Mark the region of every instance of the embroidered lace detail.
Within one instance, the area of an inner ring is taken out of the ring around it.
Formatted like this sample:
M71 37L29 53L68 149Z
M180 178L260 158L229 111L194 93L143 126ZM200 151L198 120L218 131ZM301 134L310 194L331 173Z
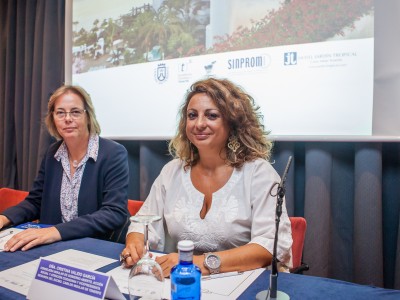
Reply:
M190 177L190 171L182 171L182 178L183 185L189 195L188 199L183 198L178 199L173 211L173 216L176 222L182 226L179 235L179 239L188 239L194 242L196 252L203 252L216 251L224 248L226 241L230 239L230 228L232 221L236 219L238 215L239 205L239 201L231 192L233 188L237 183L241 176L241 172L239 172L235 169L227 183L221 189L214 193L211 207L204 219L200 219L200 211L203 205L204 195L195 188L192 183Z

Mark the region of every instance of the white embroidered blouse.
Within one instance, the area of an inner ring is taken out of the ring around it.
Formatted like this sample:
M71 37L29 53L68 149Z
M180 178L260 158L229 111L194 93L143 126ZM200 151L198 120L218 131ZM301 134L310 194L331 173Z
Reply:
M162 216L161 220L150 225L149 240L151 248L168 253L177 251L176 246L179 240L188 239L194 241L196 254L230 249L250 243L259 244L272 254L275 234L275 221L276 197L271 196L269 191L275 196L276 190L273 184L280 181L279 176L271 165L263 159L245 163L241 169L235 169L227 183L219 190L213 193L211 207L204 219L200 219L200 211L203 205L204 195L193 186L190 176L190 167L184 172L182 160L175 159L165 165L152 187L149 195L138 214L156 214ZM279 237L277 249L277 258L288 267L292 267L291 256L291 249L292 241L290 220L289 220L284 202L279 227ZM129 228L128 232L138 232L143 233L143 228L140 224L132 223Z

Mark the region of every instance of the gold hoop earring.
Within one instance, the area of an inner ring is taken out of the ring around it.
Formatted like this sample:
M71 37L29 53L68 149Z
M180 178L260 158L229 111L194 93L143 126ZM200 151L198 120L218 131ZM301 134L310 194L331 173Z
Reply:
M231 135L228 140L229 141L227 145L229 149L233 152L234 158L235 163L237 161L236 152L239 149L240 145L240 144L236 136L235 135Z

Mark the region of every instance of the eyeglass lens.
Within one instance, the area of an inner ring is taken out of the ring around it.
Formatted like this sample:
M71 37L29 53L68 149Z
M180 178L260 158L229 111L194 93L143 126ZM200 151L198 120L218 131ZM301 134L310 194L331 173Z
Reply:
M69 112L65 111L56 111L55 114L56 118L59 119L64 119L69 113L69 116L73 119L79 119L83 114L86 110L73 110Z

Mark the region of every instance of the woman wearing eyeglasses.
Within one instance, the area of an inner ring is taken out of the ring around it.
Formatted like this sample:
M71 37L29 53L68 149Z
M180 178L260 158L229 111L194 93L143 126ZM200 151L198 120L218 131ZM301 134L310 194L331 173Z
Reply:
M6 210L0 216L0 228L11 225L15 225L39 219L42 224L55 225L50 227L38 229L28 229L13 236L5 245L5 251L27 250L38 245L52 243L57 241L85 237L93 237L123 242L129 220L129 214L127 210L127 194L129 177L128 170L127 151L123 146L112 141L99 137L100 129L90 97L85 90L77 86L62 86L53 93L48 104L48 112L45 120L49 133L59 141L50 146L43 160L37 177L29 194L26 199L17 205Z

